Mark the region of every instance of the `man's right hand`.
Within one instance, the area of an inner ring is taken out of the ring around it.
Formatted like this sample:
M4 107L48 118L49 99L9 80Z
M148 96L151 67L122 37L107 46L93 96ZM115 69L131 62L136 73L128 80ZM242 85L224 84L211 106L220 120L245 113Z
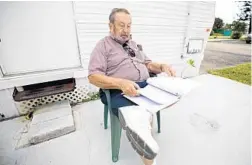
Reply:
M137 89L140 89L139 85L132 81L128 80L121 80L119 84L120 88L125 95L131 96L135 96L139 95L137 91Z

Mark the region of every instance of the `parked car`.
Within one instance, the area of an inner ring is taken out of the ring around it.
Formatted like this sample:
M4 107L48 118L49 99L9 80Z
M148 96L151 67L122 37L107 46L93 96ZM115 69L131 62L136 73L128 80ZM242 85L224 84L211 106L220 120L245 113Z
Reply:
M246 38L246 43L249 44L251 43L251 34L248 34Z

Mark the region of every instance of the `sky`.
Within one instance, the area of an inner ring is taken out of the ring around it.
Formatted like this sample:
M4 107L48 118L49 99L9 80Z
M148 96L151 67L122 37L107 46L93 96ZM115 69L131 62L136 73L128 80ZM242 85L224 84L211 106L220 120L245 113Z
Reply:
M233 23L231 22L237 18L236 13L240 12L239 11L239 8L237 7L238 3L234 1L216 1L215 16L220 18L223 19L224 23Z

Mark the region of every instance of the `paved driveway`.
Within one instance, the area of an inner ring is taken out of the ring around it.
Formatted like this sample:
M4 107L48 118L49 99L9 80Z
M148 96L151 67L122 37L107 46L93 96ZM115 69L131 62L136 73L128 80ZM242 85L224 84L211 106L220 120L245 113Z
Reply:
M239 41L230 41L212 42L208 42L205 51L204 58L202 62L200 70L200 74L205 73L206 73L207 70L217 68L221 68L235 65L251 61L251 45L249 44L245 44L245 41L241 41L237 40Z

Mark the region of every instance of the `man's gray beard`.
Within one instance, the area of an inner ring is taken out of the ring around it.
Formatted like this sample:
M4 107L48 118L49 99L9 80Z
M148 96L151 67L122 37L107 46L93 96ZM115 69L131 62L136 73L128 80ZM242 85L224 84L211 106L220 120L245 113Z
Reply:
M115 41L121 44L123 44L127 42L127 40L128 42L130 38L128 36L127 39L123 39L123 38L119 36L115 36L114 34L115 34L115 31L113 35L111 32L110 34Z

